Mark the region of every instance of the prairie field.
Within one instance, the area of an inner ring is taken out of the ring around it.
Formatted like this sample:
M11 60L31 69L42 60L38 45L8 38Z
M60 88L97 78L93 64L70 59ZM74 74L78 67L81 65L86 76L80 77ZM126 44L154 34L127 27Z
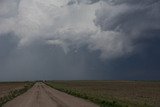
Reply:
M25 85L25 83L23 82L1 82L0 85L0 98L8 94L9 92L14 90L23 88Z
M4 106L3 105L9 101L13 100L14 98L22 94L32 87L34 83L32 82L1 82L0 85L0 107Z
M160 81L50 81L46 82L48 85L58 90L65 92L69 94L89 100L100 105L102 106L100 107L160 107Z

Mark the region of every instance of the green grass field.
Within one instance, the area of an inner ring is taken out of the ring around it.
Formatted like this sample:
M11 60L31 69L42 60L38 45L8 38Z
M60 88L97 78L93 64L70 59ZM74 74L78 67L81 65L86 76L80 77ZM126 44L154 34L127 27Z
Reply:
M50 86L53 87L58 90L65 92L72 95L86 99L98 104L102 106L100 107L160 107L160 81L47 81L49 82L45 82Z

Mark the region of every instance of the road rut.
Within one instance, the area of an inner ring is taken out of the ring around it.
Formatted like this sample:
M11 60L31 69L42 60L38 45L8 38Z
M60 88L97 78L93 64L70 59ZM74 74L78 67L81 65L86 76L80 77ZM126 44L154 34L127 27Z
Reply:
M88 101L75 97L59 91L52 88L43 83L39 82L40 83L37 83L29 90L25 93L21 95L9 102L4 105L3 107L99 107L99 106Z

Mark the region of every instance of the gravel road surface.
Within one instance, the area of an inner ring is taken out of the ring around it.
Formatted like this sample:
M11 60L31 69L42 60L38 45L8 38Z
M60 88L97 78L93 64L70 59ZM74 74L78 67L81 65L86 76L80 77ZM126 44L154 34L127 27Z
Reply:
M48 86L43 83L39 82L40 83L37 83L29 90L25 93L19 96L11 101L10 101L3 106L4 107L99 107L99 106L88 101L72 96L62 92L56 90Z

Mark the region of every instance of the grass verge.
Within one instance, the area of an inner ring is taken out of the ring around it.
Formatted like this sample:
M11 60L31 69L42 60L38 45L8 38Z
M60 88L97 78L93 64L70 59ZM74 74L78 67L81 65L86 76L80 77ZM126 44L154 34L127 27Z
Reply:
M1 107L6 103L9 101L10 101L16 97L24 93L34 85L34 83L33 82L29 82L25 84L24 88L20 89L18 89L11 91L5 96L0 98L0 107Z
M52 83L53 82L45 82L45 84L55 89L66 93L71 95L85 99L90 101L96 104L100 105L100 107L128 107L128 105L124 104L122 104L116 101L117 100L113 100L111 101L112 100L107 100L102 98L98 98L94 96L89 95L86 93L84 93L78 90L69 88L66 88L61 85L57 85Z

